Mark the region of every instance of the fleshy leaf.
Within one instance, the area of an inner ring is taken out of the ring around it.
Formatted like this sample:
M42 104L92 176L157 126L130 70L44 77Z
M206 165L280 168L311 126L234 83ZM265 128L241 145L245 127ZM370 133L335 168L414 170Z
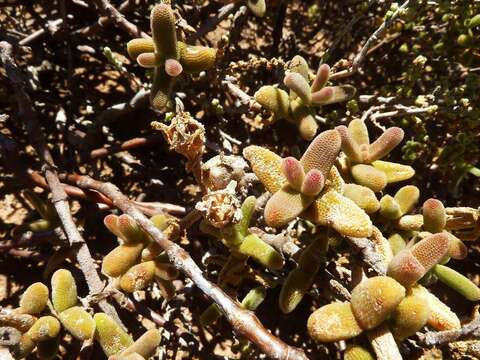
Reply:
M303 217L319 225L331 226L340 233L345 236L362 237L369 237L372 233L372 222L367 214L351 200L347 198L335 191L333 190L327 192L318 199L303 213Z
M246 147L243 151L243 156L249 161L253 171L268 191L274 193L281 189L286 182L286 178L282 173L282 158L268 149L258 146L253 145Z
M414 176L415 172L411 166L386 161L378 160L371 163L376 169L384 172L387 178L387 183L392 183L407 180Z

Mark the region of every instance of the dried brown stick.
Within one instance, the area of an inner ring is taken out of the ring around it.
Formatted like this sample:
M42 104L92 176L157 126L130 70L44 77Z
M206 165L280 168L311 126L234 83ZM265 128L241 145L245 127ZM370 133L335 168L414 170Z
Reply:
M85 277L90 293L98 293L103 290L104 285L97 272L96 267L86 243L77 228L74 222L71 214L67 195L57 175L56 167L50 152L43 136L39 121L30 98L25 91L25 87L22 75L12 57L12 47L6 40L0 43L0 57L16 95L16 99L18 104L19 116L23 121L31 143L35 149L43 165L43 170L44 176L52 194L52 202L56 210L66 236L71 246L78 245L76 248L76 258ZM122 323L114 307L105 301L99 303L100 308L121 324Z
M159 135L152 135L144 137L139 137L128 140L120 144L115 144L111 146L107 147L103 147L90 151L89 156L90 159L96 159L104 157L113 154L117 152L129 150L158 143L163 140L163 137Z
M373 45L376 41L383 37L387 30L401 14L403 14L409 5L410 0L406 0L402 5L398 7L396 11L379 26L375 31L367 40L363 46L360 51L355 57L350 68L333 74L330 76L330 80L335 80L347 77L352 75L356 73L359 69L366 57L368 53L368 51Z
M73 36L79 34L79 35L88 36L93 35L99 32L102 28L106 26L112 22L112 18L108 16L103 16L98 19L98 21L93 24L79 29L73 32ZM127 0L123 2L118 6L118 13L126 13L131 9L132 5L132 0Z
M102 15L106 17L110 18L112 23L122 29L126 32L133 37L151 38L151 37L139 29L141 28L130 22L122 15L120 11L115 8L108 0L93 0L93 2L99 10ZM99 24L104 25L100 22L102 18L99 18Z
M253 312L243 309L238 302L234 301L217 286L208 281L203 275L201 270L186 251L182 247L171 241L143 215L115 185L98 181L85 176L72 175L68 178L78 186L85 189L93 189L102 193L112 199L115 205L125 213L131 216L165 251L173 265L188 277L211 299L216 303L238 334L244 336L258 346L261 351L271 358L288 360L299 359L307 359L303 350L286 344L265 329Z

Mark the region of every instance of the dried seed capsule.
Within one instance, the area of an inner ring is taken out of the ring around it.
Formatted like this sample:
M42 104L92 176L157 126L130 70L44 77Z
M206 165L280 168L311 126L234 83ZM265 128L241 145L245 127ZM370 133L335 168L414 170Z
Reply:
M127 51L129 55L132 60L136 60L139 55L143 53L150 53L155 51L153 41L152 39L135 38L137 39L130 40L127 44Z
M375 360L375 359L367 349L359 345L349 345L345 351L343 360Z
M84 340L93 338L95 330L95 322L89 313L82 308L78 306L74 306L64 311L59 314L59 318L62 324L66 330L72 334L72 336L79 340Z
M415 172L413 168L410 166L395 163L386 161L377 160L372 163L372 166L376 169L383 172L386 176L388 184L397 182L407 180L414 176Z
M387 219L392 220L400 218L402 214L400 206L396 200L392 197L389 195L385 195L381 198L380 203L380 215Z
M43 341L37 344L37 355L39 359L46 360L50 360L55 358L59 350L60 338L58 336L54 338L49 340Z
M350 339L356 337L363 331L354 316L350 303L346 302L340 303L333 303L323 306L312 313L309 318L307 324L308 333L316 342L331 342Z
M372 329L381 324L395 309L405 296L405 288L392 278L384 276L378 276L367 279L355 287L352 292L351 302L352 310L356 319L361 327L366 330Z
M397 127L391 127L386 130L378 139L369 146L369 153L368 162L370 163L384 157L388 154L402 141L404 136L404 132L401 128Z
M427 325L438 331L458 329L461 327L460 321L457 315L445 304L434 295L421 285L417 285L411 288L412 295L423 297L427 301L431 309L431 313L427 322Z
M433 269L434 274L438 277L439 280L454 290L459 293L467 299L471 301L480 301L480 288L469 279L463 275L452 269L448 267L441 265L435 265Z
M380 203L374 193L370 188L356 184L345 184L344 191L344 196L350 199L358 205L362 209L368 214L374 213L380 209Z
M252 257L254 260L270 269L277 270L283 267L284 262L282 255L278 252L271 246L260 239L260 238L253 234L250 234L244 238L243 242L237 247L235 249L242 254Z
M294 72L290 72L285 76L284 81L285 86L291 90L306 104L310 104L312 96L312 94L309 83L307 81L301 74Z
M24 333L21 338L19 343L13 347L12 352L13 356L17 359L21 359L26 357L34 350L36 346L36 342L32 340L29 334L28 333Z
M104 257L102 264L102 272L107 275L113 277L117 277L123 274L130 268L137 263L140 257L142 250L144 246L142 243L133 243L131 244L126 244L120 245L115 248Z
M94 319L96 326L96 338L100 344L106 356L114 355L123 351L134 343L133 342L132 338L112 319L104 313L98 313L94 315Z
M147 359L154 355L160 343L161 339L161 332L157 329L151 329L147 331L125 350L121 354L122 357L128 355L136 353Z
M45 308L49 299L49 291L47 287L43 283L37 282L28 287L23 294L20 300L20 312L27 314L38 314L42 312Z
M131 293L135 291L141 290L148 286L154 279L156 270L155 261L150 261L138 264L130 268L120 279L120 285L121 289L127 292Z
M357 184L365 186L369 188L374 192L378 192L382 190L386 187L387 183L387 178L384 172L378 170L370 165L361 164L357 164L351 168L351 172L352 176Z
M393 319L392 331L396 339L400 341L408 337L413 335L424 326L425 326L430 315L431 311L428 301L419 296L409 295L403 299L396 309L392 317Z
M429 199L424 202L423 207L423 218L424 222L423 226L425 230L432 233L436 233L440 232L445 228L446 222L446 214L445 209L443 205L439 200L433 199Z
M415 186L411 185L407 185L399 189L395 195L394 198L400 207L401 213L403 215L411 211L418 201L420 193L419 189Z
M59 334L60 330L60 323L55 317L51 316L45 316L38 319L29 330L28 333L31 339L35 342L44 341L48 340L53 339Z
M274 113L276 118L279 119L286 118L289 113L290 100L289 99L288 93L281 89L277 88L273 86L262 86L254 95L255 100L263 107L268 110Z
M53 275L51 280L52 294L52 302L54 307L57 312L61 312L67 309L76 305L78 300L77 297L77 287L74 279L70 271L63 269L58 269Z

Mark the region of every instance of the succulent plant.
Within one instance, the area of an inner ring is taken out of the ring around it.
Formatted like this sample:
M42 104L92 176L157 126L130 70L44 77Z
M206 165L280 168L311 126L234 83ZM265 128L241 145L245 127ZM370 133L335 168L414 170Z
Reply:
M372 231L372 224L368 215L351 200L342 195L344 183L337 170L333 164L339 151L340 141L338 134L331 130L319 134L312 142L298 163L292 158L282 159L274 153L264 148L256 146L250 146L244 149L243 155L250 163L252 169L267 190L274 194L265 207L265 219L268 225L277 227L285 225L299 215L319 225L326 225L331 226L343 235L350 236L370 236ZM317 180L317 186L323 176L325 185L316 196L306 195L294 188L299 182L297 172L301 173L298 164L303 168L303 172L307 174L313 170Z
M252 311L255 311L261 304L264 300L266 296L266 289L263 287L257 287L250 290L241 301L241 306L245 309ZM205 327L210 325L219 319L222 315L222 314L217 304L212 304L201 314L200 319L200 323Z
M411 286L423 277L434 265L438 263L447 255L449 248L449 237L444 233L436 233L438 234L429 235L411 247L403 250L396 254L390 263L388 269L388 275L394 278L405 286Z
M384 321L396 308L405 296L405 288L392 278L384 276L377 276L365 280L355 287L352 292L351 303L352 310L359 324L363 329L368 330L376 327Z
M77 288L76 283L70 271L63 269L58 269L53 275L51 280L52 292L52 302L55 309L59 313L76 305L78 301L77 294Z
M39 342L54 339L59 334L61 326L59 321L55 317L51 316L44 316L39 318L27 332L32 341Z
M307 323L308 334L317 342L331 342L350 339L355 337L362 333L363 330L358 323L353 313L351 305L349 302L338 302L323 306L313 312L310 316Z
M383 322L390 316L405 297L406 293L405 288L392 278L384 276L376 276L365 280L355 287L352 292L351 301L342 303L332 303L324 306L318 309L311 314L308 320L307 326L309 334L315 341L322 342L330 342L342 340L347 340L356 337L364 330L369 330L375 328Z
M46 306L49 299L49 291L47 287L42 283L38 282L31 285L26 289L21 298L19 305L20 305L19 310L21 313L34 315L42 313Z
M17 226L12 229L12 236L17 240L28 231L35 233L39 233L54 229L59 225L58 217L54 206L47 200L42 199L41 197L32 190L27 189L22 193L28 201L41 217L40 219L29 221Z
M324 105L346 101L352 98L355 94L355 88L349 85L337 86L325 86L328 81L330 71L330 67L325 64L321 64L313 81L314 82L310 82L310 70L304 58L297 54L290 62L286 70L286 74L283 81L285 86L290 90L290 95L284 90L274 86L269 85L261 87L254 95L255 100L263 107L272 113L267 123L272 123L280 119L285 119L297 125L301 135L306 140L312 140L316 133L318 128L315 118L314 108Z
M365 348L359 345L348 345L347 348L344 353L344 360L373 360L375 359L373 355Z
M72 336L79 340L84 340L93 338L96 326L94 321L90 314L83 309L83 307L75 306L63 311L59 314L59 318L62 325Z
M257 262L270 269L280 269L283 265L283 258L281 254L277 252L274 248L260 239L257 235L250 233L249 226L255 207L256 198L250 195L243 203L241 209L242 216L240 221L236 224L220 229L214 227L203 221L200 228L204 232L215 237L220 240L230 249L234 252L253 259Z
M459 293L467 299L471 301L480 301L480 288L474 283L469 279L455 270L443 265L438 264L433 267L433 272L439 280L451 288Z
M106 313L96 313L93 318L96 325L96 331L95 335L96 339L100 344L106 356L110 356L115 355L125 350L134 343L133 339L112 319Z
M399 164L380 160L391 152L402 140L404 136L403 129L396 127L392 127L388 129L374 142L370 143L368 131L364 121L359 119L353 119L346 128L344 125L335 127L341 136L342 150L348 158L350 174L357 184L368 187L376 192L383 190L387 184L407 180L414 175L414 170L409 166Z
M413 335L424 326L425 326L431 313L430 305L427 300L422 297L413 295L407 295L400 303L396 309L392 317L392 332L396 339L400 341L408 337Z
M417 296L422 298L426 301L430 308L431 312L429 316L427 321L427 325L438 331L449 330L457 329L461 327L460 321L457 315L445 304L433 294L424 287L418 284L409 290L412 295Z
M281 311L286 314L292 312L300 302L305 294L310 288L315 279L321 265L325 261L326 253L328 249L328 237L321 236L314 239L310 245L303 251L298 262L298 266L288 274L288 276L282 286L279 298L279 306Z
M177 278L178 272L175 267L171 265L160 247L147 236L144 232L129 215L124 214L119 216L113 215L107 215L104 220L106 227L120 239L122 243L105 256L102 263L102 272L108 276L115 278L119 278L118 285L120 289L128 293L144 289L154 281L157 281L161 292L165 299L170 299L174 294L174 287L171 281ZM150 219L156 227L163 231L168 236L175 236L177 227L176 222L162 214L156 214Z
M161 3L153 6L150 17L151 25L152 39L132 39L127 45L127 49L129 56L141 66L147 68L153 68L154 72L150 98L152 106L159 110L165 110L171 106L170 93L176 78L183 72L191 74L196 73L210 69L214 64L216 60L216 50L211 48L200 46L191 46L177 40L175 21L175 16L169 4L165 3Z

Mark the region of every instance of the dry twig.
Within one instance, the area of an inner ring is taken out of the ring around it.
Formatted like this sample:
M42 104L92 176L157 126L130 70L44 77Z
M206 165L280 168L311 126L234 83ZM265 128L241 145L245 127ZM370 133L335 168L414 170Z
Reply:
M257 345L261 351L271 358L288 360L301 359L308 359L302 350L286 344L265 329L253 312L244 309L227 295L216 285L208 281L203 275L201 270L186 251L175 243L167 239L160 230L153 225L151 221L142 214L117 187L110 183L104 183L85 176L72 175L68 178L78 186L85 189L93 189L102 193L112 199L113 203L125 213L131 216L165 251L173 265L188 277L210 298L217 304L234 329L239 335L244 336Z
M22 76L15 62L12 57L12 47L8 42L2 41L0 44L0 57L5 68L8 77L15 91L18 104L19 116L24 122L30 141L35 149L43 165L43 170L44 176L52 194L52 202L56 210L66 236L71 246L75 246L76 252L76 258L84 275L90 294L102 292L104 285L97 272L95 264L92 258L88 247L76 226L71 215L66 193L58 178L55 164L45 141L37 116L30 98L26 92ZM122 323L114 307L105 301L103 301L98 304L102 310L111 316L122 325Z

